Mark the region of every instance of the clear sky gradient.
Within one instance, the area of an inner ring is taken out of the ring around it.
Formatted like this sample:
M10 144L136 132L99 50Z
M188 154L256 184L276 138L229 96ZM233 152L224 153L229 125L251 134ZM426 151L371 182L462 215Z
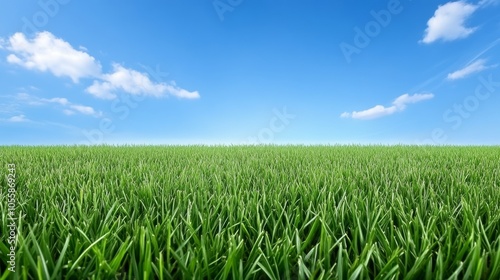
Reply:
M95 144L454 144L500 144L500 1L490 0L468 1L432 1L390 0L386 1L224 0L101 1L49 0L32 1L22 0L0 2L0 145Z

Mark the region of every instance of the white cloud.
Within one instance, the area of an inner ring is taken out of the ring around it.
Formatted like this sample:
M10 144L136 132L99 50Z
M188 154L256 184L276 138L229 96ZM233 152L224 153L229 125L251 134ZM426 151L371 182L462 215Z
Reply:
M340 116L342 118L348 118L352 115L351 114L347 112L343 112Z
M80 105L70 105L69 107L75 111L80 113L82 114L94 116L101 116L101 114L100 112L96 112L92 107Z
M16 115L18 116L14 116L6 120L9 122L25 122L30 121L24 116L26 115Z
M407 94L403 94L394 100L393 103L398 109L405 109L406 105L420 102L426 100L431 99L435 96L432 94L417 94L411 95Z
M7 61L12 64L16 64L28 69L51 73L58 77L69 77L72 81L76 83L82 78L99 76L101 72L101 67L99 63L96 59L85 52L74 49L68 42L56 37L49 32L40 32L32 39L28 39L23 33L16 33L10 37L6 48L13 53L7 56Z
M448 74L446 79L453 80L461 79L463 78L474 73L480 72L489 68L494 67L485 65L487 60L483 59L479 59L461 69Z
M433 17L428 20L427 24L427 28L422 42L428 44L437 41L437 40L450 41L467 37L476 31L478 27L469 27L465 26L465 22L477 9L479 5L470 4L462 0L454 2L449 2L443 5L440 5L435 12Z
M91 86L87 88L87 92L99 98L106 99L111 99L116 98L115 92L119 90L135 95L145 95L159 97L167 95L172 95L181 98L185 98L192 99L199 98L199 94L197 91L191 92L178 87L174 84L158 83L151 81L147 74L126 68L118 64L113 64L113 73L102 75L102 81L95 80Z
M79 46L76 50L67 42L54 36L51 32L38 32L32 39L28 38L22 33L13 34L6 42L0 37L0 47L4 48L11 52L7 57L7 62L32 70L44 72L49 72L58 77L69 77L74 83L78 83L81 78L94 78L93 84L85 88L87 92L101 99L116 99L116 92L121 91L129 94L159 97L171 95L179 98L194 99L201 97L197 91L189 91L179 87L175 83L153 82L146 73L139 72L135 70L126 68L118 64L113 64L113 72L103 75L100 62L86 52L89 52L85 47Z
M377 105L369 109L362 111L354 111L350 113L345 112L340 116L346 118L351 117L349 118L365 120L373 119L392 114L396 112L397 111L397 107L395 106L385 107L381 105Z
M393 114L397 112L400 112L405 110L408 104L411 104L430 99L431 99L435 96L432 94L417 94L411 95L407 94L403 94L397 98L392 102L392 106L386 107L381 105L377 105L369 109L361 111L345 112L340 115L340 117L345 118L349 118L365 120L373 119Z
M166 92L176 97L181 98L192 99L196 99L200 97L198 91L193 91L191 92L184 89L178 87L174 85L166 85Z
M52 103L56 103L66 106L70 104L71 103L67 100L69 99L63 98L52 98L50 99L42 99L42 100Z
M91 94L98 98L103 99L112 99L116 98L116 94L112 92L115 90L115 89L111 83L106 82L94 81L92 85L87 88L86 91Z

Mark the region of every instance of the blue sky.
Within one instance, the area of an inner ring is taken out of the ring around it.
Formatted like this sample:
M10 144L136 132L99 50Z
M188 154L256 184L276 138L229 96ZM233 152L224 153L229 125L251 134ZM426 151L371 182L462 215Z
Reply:
M37 0L3 1L0 5L0 145L93 144L343 144L500 144L500 4L494 0L466 1L424 1L398 0L379 1L219 0L105 1Z

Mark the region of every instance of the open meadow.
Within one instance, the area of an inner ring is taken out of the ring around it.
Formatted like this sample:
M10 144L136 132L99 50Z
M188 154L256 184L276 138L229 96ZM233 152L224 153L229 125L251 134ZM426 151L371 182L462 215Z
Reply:
M500 279L500 147L345 146L99 146L35 147L5 146L0 148L2 162L0 198L1 204L0 279L10 279L12 273L7 270L9 258L9 225L14 219L16 226L15 263L17 279L493 279ZM9 217L7 185L15 183L15 217Z

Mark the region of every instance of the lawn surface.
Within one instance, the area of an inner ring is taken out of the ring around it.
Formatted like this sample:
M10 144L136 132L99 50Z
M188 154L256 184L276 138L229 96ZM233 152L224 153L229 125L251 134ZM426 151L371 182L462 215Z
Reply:
M24 279L316 279L500 279L500 147L476 147L348 146L316 147L284 146L234 147L118 147L100 146L96 147L0 147L1 169L0 208L1 212L0 279L8 279L13 275L7 270L9 249L8 182L9 164L15 164L17 244L15 274Z

